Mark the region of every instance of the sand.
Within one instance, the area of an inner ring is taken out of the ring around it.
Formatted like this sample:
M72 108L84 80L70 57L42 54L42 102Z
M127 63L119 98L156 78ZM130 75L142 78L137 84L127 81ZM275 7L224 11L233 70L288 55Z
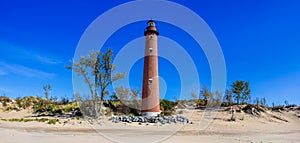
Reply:
M268 111L259 117L242 113L236 115L238 119L234 122L228 120L232 116L228 111L220 110L206 129L201 129L200 126L205 121L200 119L204 116L203 111L189 109L182 115L189 117L194 124L180 124L162 125L158 124L154 125L144 125L121 123L112 123L106 119L102 119L101 123L92 125L85 121L80 120L60 119L61 123L62 124L50 125L46 123L34 122L14 122L0 121L0 143L57 143L61 142L84 143L100 142L103 143L118 142L133 143L137 142L142 143L154 142L173 143L188 143L198 143L202 142L209 143L252 143L295 143L300 142L300 124L299 111L288 111L278 112ZM31 114L27 111L14 112L7 113L0 111L0 118L19 118L31 116Z

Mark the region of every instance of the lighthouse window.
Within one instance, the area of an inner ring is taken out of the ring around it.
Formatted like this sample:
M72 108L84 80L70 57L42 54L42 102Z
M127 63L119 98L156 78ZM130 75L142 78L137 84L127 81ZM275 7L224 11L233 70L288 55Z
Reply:
M151 36L150 34L148 38L150 39L148 40L150 40L154 39L153 38L152 34Z
M154 48L149 48L149 52L152 53L153 49Z
M151 84L152 84L153 79L151 77L149 80L150 85Z

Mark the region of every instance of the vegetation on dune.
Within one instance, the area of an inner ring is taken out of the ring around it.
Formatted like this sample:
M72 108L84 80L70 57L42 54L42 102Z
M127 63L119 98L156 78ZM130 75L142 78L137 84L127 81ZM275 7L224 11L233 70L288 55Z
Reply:
M64 104L58 104L54 102L45 100L41 100L43 101L39 102L33 106L33 112L36 113L40 114L42 113L52 115L66 113L74 111L79 110L79 108L76 102L72 102Z
M138 88L133 88L119 87L115 88L115 92L110 95L110 100L105 100L109 93L107 89L112 83L125 77L124 73L113 73L116 67L112 64L113 56L112 50L109 49L104 52L92 52L86 57L82 57L67 68L72 70L82 77L89 87L91 97L86 97L76 94L74 96L77 102L74 101L70 102L68 98L62 98L59 102L56 97L51 96L52 86L49 84L43 86L45 98L29 96L21 98L12 99L4 96L0 96L0 102L3 111L18 111L28 109L34 113L43 116L51 116L71 114L77 117L83 114L94 119L98 119L100 115L130 115L137 116L141 114L140 108L141 104L141 90ZM260 108L268 108L266 98L256 98L251 101L251 97L250 82L241 80L237 80L230 85L230 89L225 90L223 101L222 100L222 93L218 91L211 91L205 86L199 91L195 91L191 94L192 100L178 100L174 96L175 101L171 101L163 99L160 100L160 108L162 116L169 116L175 114L176 108L185 108L188 106L196 106L196 108L204 108L209 105L209 107L217 107L221 106L226 107L240 105L245 108L245 112L249 112L253 108L260 110ZM33 121L44 122L48 121L49 124L55 124L60 121L53 119L22 119L0 119L6 121L24 122ZM276 106L272 102L272 110L279 111L283 110L287 107L292 107L296 106L285 101L286 106ZM101 110L103 105L105 110ZM253 105L249 103L253 101Z
M205 85L199 92L195 91L191 93L192 100L196 103L196 108L205 108L208 104L217 103L213 105L220 105L224 107L227 107L235 105L248 105L252 107L252 105L258 108L259 107L268 108L274 110L283 110L283 108L285 108L294 107L298 105L292 104L288 104L288 101L284 101L285 105L286 106L282 105L276 106L273 102L271 107L267 105L267 100L265 97L259 98L257 97L253 100L251 100L251 95L250 82L245 81L241 80L237 80L230 85L230 89L226 90L223 97L223 101L220 100L220 97L222 97L222 93L218 92L219 91L214 92L210 91Z
M208 90L209 89L205 86L200 90L199 94L197 91L192 92L191 97L192 95L192 98L196 104L196 108L203 108L207 105L210 105L212 107L216 107L220 105L221 105L222 101L222 96L221 92L217 91L213 92Z
M13 101L9 98L4 96L0 96L0 101L5 108L7 106L7 102L8 103Z
M3 110L6 111L11 111L13 110L18 111L28 109L34 113L36 114L40 114L47 115L49 116L69 113L75 111L79 111L79 107L77 103L78 102L69 102L68 99L64 98L60 101L56 101L44 99L40 97L27 96L22 98L19 97L14 100L6 97L2 97L0 101L2 104L4 103L8 104L9 102L9 105L3 106Z
M16 100L15 104L16 104L18 108L26 109L27 108L35 105L41 101L43 99L41 98L36 98L32 96L28 96L23 98L18 97Z
M124 87L118 87L114 90L116 91L111 97L112 102L117 103L119 102L119 105L117 106L112 105L114 113L119 114L123 114L128 115L128 114L137 116L138 115L140 114L140 108L141 102L139 99L141 96L141 90L137 88L133 88L129 89Z
M4 121L17 122L30 122L34 121L39 122L45 122L49 120L48 118L37 118L33 119L29 118L28 119L22 118L15 118L7 119L1 118L0 120Z
M160 106L161 114L159 115L166 116L170 116L174 114L176 110L175 109L176 105L178 105L178 102L175 102L163 99L163 100L160 101Z
M34 122L32 121L39 122L47 122L49 124L54 124L59 123L60 125L59 119L55 119L41 118L37 118L33 119L29 118L28 119L24 118L19 118L3 119L4 118L0 119L2 121L17 122Z
M54 124L55 125L57 123L61 124L60 123L58 119L50 119L48 122L48 124L51 124L49 125Z

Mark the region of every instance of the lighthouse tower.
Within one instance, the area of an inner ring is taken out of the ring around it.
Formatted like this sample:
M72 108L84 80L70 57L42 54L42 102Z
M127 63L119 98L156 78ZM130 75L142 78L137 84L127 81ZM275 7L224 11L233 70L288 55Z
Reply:
M159 32L157 30L155 21L151 20L149 20L147 24L149 24L144 32L145 40L146 41L145 46L144 68L143 77L142 99L142 103L141 110L142 116L156 116L160 114L159 95L159 88L158 67L158 44L157 44Z

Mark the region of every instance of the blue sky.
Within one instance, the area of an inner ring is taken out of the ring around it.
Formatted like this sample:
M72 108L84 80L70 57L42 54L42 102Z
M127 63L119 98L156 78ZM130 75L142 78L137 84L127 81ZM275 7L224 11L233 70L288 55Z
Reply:
M253 97L266 97L269 104L273 101L277 104L284 104L283 100L287 100L291 103L300 104L300 57L300 2L293 0L286 1L280 0L229 0L225 1L221 0L206 1L192 0L173 0L176 2L191 9L206 21L216 36L222 48L226 63L227 75L227 86L238 79L249 81ZM43 96L42 86L49 83L53 86L52 95L60 97L66 96L71 97L73 93L72 84L72 73L64 67L70 63L73 57L78 41L85 30L95 19L106 11L118 5L129 1L122 0L104 1L82 1L76 0L71 2L54 0L39 1L35 0L21 1L4 0L0 2L0 95L5 94L12 97L32 95L38 95ZM164 22L158 22L157 25L161 34L173 39L182 45L196 63L202 85L210 86L210 69L204 53L194 49L198 46L191 37L180 29ZM124 46L133 39L143 36L146 20L125 26L112 35L103 47L111 47L116 54ZM168 86L167 97L176 96L180 87L178 74L172 64L164 59L160 58L159 72ZM143 64L142 59L137 62L129 73L130 83L133 87L141 87L142 71Z

